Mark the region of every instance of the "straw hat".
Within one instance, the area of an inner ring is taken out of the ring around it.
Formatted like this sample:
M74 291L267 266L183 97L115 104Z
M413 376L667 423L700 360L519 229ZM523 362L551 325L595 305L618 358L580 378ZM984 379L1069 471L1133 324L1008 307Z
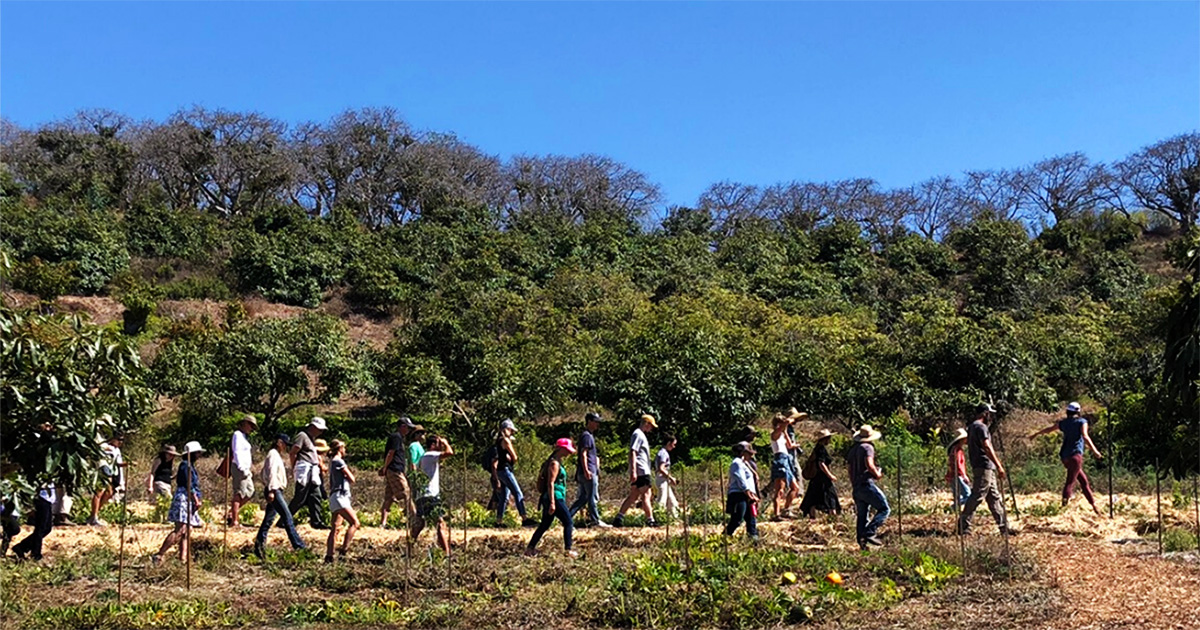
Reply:
M314 441L315 450L319 453L324 453L330 451L330 447L325 439L318 439Z
M184 445L183 455L188 455L194 453L200 453L205 452L205 450L198 441L189 441Z
M831 437L832 433L827 429L821 429L816 435L814 440L819 441L823 439Z
M805 412L798 411L795 407L790 407L787 412L786 417L789 420L798 420L808 418L809 414Z
M854 434L853 438L855 442L872 442L877 440L881 437L881 433L873 429L870 425L865 424L860 426L859 430Z
M239 424L243 422L251 424L253 427L257 428L258 424L257 420L254 416L250 414L246 414L239 422Z
M967 439L968 435L967 431L963 428L959 428L948 446L952 446L958 442Z
M160 454L165 455L179 456L179 453L173 445L166 445L161 449Z

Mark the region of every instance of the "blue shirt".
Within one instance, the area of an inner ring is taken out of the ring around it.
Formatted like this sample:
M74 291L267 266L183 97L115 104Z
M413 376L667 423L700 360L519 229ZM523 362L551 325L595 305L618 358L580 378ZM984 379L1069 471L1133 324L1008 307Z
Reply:
M875 449L869 442L860 442L851 449L848 456L848 464L851 480L852 487L859 487L875 480L874 476L867 465L868 458L873 458L875 454Z
M1063 436L1063 442L1060 452L1060 458L1065 459L1077 455L1081 455L1084 451L1085 444L1083 437L1083 429L1087 423L1087 419L1077 415L1076 417L1063 419L1058 422L1058 427Z
M743 492L756 492L755 487L753 474L749 463L739 457L732 460L729 472L730 480L728 490L728 494Z
M578 448L579 455L576 459L577 463L577 476L583 477L583 467L586 466L588 471L592 473L593 477L598 473L598 460L597 449L594 437L592 433L586 430L581 433Z

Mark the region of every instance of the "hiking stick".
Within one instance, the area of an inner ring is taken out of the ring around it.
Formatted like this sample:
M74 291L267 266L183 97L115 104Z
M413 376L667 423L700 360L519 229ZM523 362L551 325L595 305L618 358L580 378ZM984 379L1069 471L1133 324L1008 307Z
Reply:
M1160 473L1159 467L1160 463L1158 457L1156 457L1154 470L1155 478L1156 501L1157 509L1158 531L1158 552L1160 556L1163 554L1163 520L1162 513Z
M122 517L120 531L120 537L118 565L118 576L117 603L121 605L123 593L123 566L125 542L125 532L128 515L127 508L128 490L122 496Z

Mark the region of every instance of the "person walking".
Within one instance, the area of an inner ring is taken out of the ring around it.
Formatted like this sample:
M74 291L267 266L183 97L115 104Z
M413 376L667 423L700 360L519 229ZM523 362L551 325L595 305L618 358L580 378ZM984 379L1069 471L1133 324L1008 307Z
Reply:
M651 468L647 433L657 428L657 421L650 413L641 416L638 428L634 430L631 438L628 462L629 467L630 489L613 523L617 527L623 526L624 516L629 509L640 503L645 513L646 525L651 527L658 526L653 517L652 507L649 495L651 483Z
M260 474L264 485L265 513L254 543L254 553L260 560L265 558L265 547L270 529L274 524L277 516L283 524L293 550L305 549L306 545L296 532L293 519L284 496L284 490L287 484L287 475L282 456L287 452L291 445L289 436L282 433L277 435L272 446L268 451L267 459Z
M147 477L147 492L150 503L156 503L159 496L170 498L173 492L172 482L174 475L174 459L179 454L173 445L165 445L151 463L150 468L150 473Z
M594 434L601 424L601 418L596 412L588 412L585 416L584 428L578 443L578 453L575 477L578 486L576 499L569 509L569 513L572 519L579 510L587 508L588 525L608 529L612 526L602 520L599 511L599 482L600 460Z
M539 504L541 519L529 542L525 551L526 556L536 555L538 545L542 537L548 530L557 516L564 530L564 543L566 554L573 558L579 555L572 549L574 524L566 504L566 489L567 477L563 460L566 456L576 454L576 448L569 438L559 438L556 443L554 450L541 467L538 478Z
M796 425L801 421L809 418L809 413L799 411L794 407L790 407L784 417L788 420L786 432L794 447L789 453L791 457L791 461L793 470L793 478L795 481L795 496L798 497L801 490L801 485L800 480L802 479L801 458L804 452L796 438Z
M1096 504L1090 482L1083 468L1083 457L1085 444L1097 460L1102 459L1102 454L1095 446L1088 432L1088 420L1081 415L1081 405L1077 402L1072 402L1067 406L1065 418L1031 435L1030 439L1056 431L1062 432L1063 443L1058 454L1066 470L1066 478L1062 493L1062 506L1066 507L1072 495L1077 481L1089 505L1097 515L1101 514Z
M172 546L179 545L180 551L180 558L186 561L190 553L187 529L204 525L198 513L202 498L198 474L195 468L195 456L205 451L197 441L188 441L182 453L182 460L177 470L175 481L175 490L167 519L174 524L174 529L165 539L159 550L151 559L154 564L160 563L164 555Z
M99 512L102 506L110 500L121 495L125 492L125 470L126 466L121 449L123 442L123 436L117 435L104 442L100 447L102 456L99 471L99 479L100 487L92 497L90 517L86 521L88 525L103 527L109 524L99 518Z
M757 483L752 469L754 465L752 459L756 451L749 442L743 441L735 445L733 451L734 456L729 469L729 479L725 512L731 517L724 530L725 536L730 536L745 522L747 535L757 543L758 537L756 510L755 506L758 502Z
M227 520L228 524L233 527L241 527L240 520L240 511L242 506L253 498L254 492L252 469L252 450L248 437L258 426L257 420L253 415L247 414L239 421L231 439L231 453L232 457L229 468L233 492L230 507L230 514Z
M818 511L836 515L841 513L840 501L834 484L837 480L831 469L833 461L828 451L828 446L833 433L823 428L817 435L813 450L805 464L802 473L812 476L799 508L801 512L811 519L815 517Z
M295 489L292 499L288 507L291 514L296 517L300 509L307 508L310 525L315 529L329 529L323 521L322 500L323 490L321 480L321 461L314 441L328 428L322 417L313 417L305 428L294 436L291 442L290 457L294 477Z
M524 496L515 475L514 470L518 457L513 446L512 439L517 430L511 419L506 419L501 424L496 440L496 475L500 485L496 499L496 527L503 527L503 520L506 510L510 493L514 497L517 510L521 517L523 526L533 526L538 523L528 516Z
M780 413L774 416L770 442L772 458L770 471L771 491L774 495L773 508L773 522L792 517L791 506L800 489L796 478L791 454L797 447L788 431L793 422Z
M660 510L672 517L677 515L679 508L679 504L673 491L673 486L678 485L678 480L670 474L671 462L670 452L676 448L677 440L675 436L668 433L663 436L664 445L657 453L654 461L655 485L658 496L658 503Z
M336 540L343 520L348 524L342 545L338 551L338 557L343 559L346 554L360 523L351 503L351 484L355 482L355 476L345 461L346 445L342 440L333 440L331 445L329 469L330 477L330 489L329 502L332 522L327 540L325 562L333 563Z
M12 546L12 550L18 560L23 562L29 555L35 562L43 559L43 540L54 528L53 507L58 499L56 487L52 482L40 487L34 499L33 531L19 542Z
M441 461L453 455L454 451L446 438L431 434L427 439L423 454L417 465L417 469L424 479L421 485L423 487L422 496L416 500L416 515L411 528L411 538L415 541L427 524L432 522L436 530L436 545L446 554L450 554L450 545L449 528L445 520L446 512L440 490L440 467Z
M990 404L982 403L976 407L976 417L967 429L967 458L972 470L972 488L958 522L959 531L965 535L970 533L971 521L974 513L982 501L986 500L997 526L1002 534L1015 534L1009 529L998 479L1004 478L1006 473L1003 465L996 454L991 442L988 425L995 410Z
M876 464L874 443L880 438L881 434L869 425L862 425L853 437L855 444L851 449L848 456L849 475L852 485L852 493L856 510L856 530L857 542L861 549L865 549L869 546L882 546L882 542L878 537L878 532L890 514L890 508L886 498L875 482L883 477L882 471ZM868 510L874 510L875 516L868 521Z
M952 488L954 505L960 510L970 496L970 481L966 467L966 457L963 449L969 435L965 429L959 428L947 450L948 469L946 476L946 482Z
M391 506L395 503L399 503L404 511L406 528L411 522L415 511L415 507L407 477L408 471L415 462L410 461L407 441L416 425L406 415L398 418L396 430L389 437L385 452L384 461L379 473L385 480L385 492L381 510L380 528L387 529Z

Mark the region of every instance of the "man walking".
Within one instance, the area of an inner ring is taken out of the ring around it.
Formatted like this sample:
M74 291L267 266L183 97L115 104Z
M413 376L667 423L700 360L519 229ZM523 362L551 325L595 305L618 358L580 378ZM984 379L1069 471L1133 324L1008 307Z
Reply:
M856 509L856 532L857 542L862 550L870 546L882 546L882 542L878 537L878 531L890 514L890 508L886 498L875 482L883 477L882 471L875 463L875 449L872 443L877 441L881 436L881 432L876 431L869 425L862 425L853 437L855 444L851 449L848 456L849 475L852 486L852 494ZM868 522L868 510L874 510L875 516Z
M568 510L572 519L580 509L587 508L588 525L606 528L612 527L601 519L598 506L598 480L600 460L594 434L598 429L601 422L600 415L589 411L585 416L585 427L579 439L576 476L578 487L576 502Z
M240 510L244 504L252 500L254 493L254 487L252 473L252 449L247 436L256 429L258 425L256 418L252 415L247 414L238 424L232 436L231 445L231 453L232 457L229 468L232 485L231 513L229 519L229 525L233 527L240 527Z
M999 479L1007 474L991 443L988 425L995 410L990 404L982 403L976 407L976 417L967 430L967 458L972 468L973 480L971 492L960 516L958 525L960 533L969 534L972 516L981 502L985 499L1001 534L1013 534L1008 527L1002 494L999 489Z
M640 501L646 517L646 525L652 527L657 525L653 518L652 508L649 494L651 485L651 468L649 450L649 443L646 433L658 427L653 415L645 414L641 416L639 427L634 430L631 440L629 455L630 485L629 493L619 510L613 524L618 527L622 526L625 513Z
M307 507L310 525L315 529L329 529L323 521L320 460L314 440L326 431L326 421L320 417L313 417L308 425L293 438L290 453L291 463L293 467L295 483L295 492L289 506L289 511L294 517L301 508Z
M391 434L388 440L383 465L378 473L385 478L385 493L382 505L380 527L386 529L391 506L395 503L399 503L404 511L407 525L411 525L415 511L415 506L406 474L410 468L409 449L406 442L417 426L407 416L401 416L397 423L397 430Z

